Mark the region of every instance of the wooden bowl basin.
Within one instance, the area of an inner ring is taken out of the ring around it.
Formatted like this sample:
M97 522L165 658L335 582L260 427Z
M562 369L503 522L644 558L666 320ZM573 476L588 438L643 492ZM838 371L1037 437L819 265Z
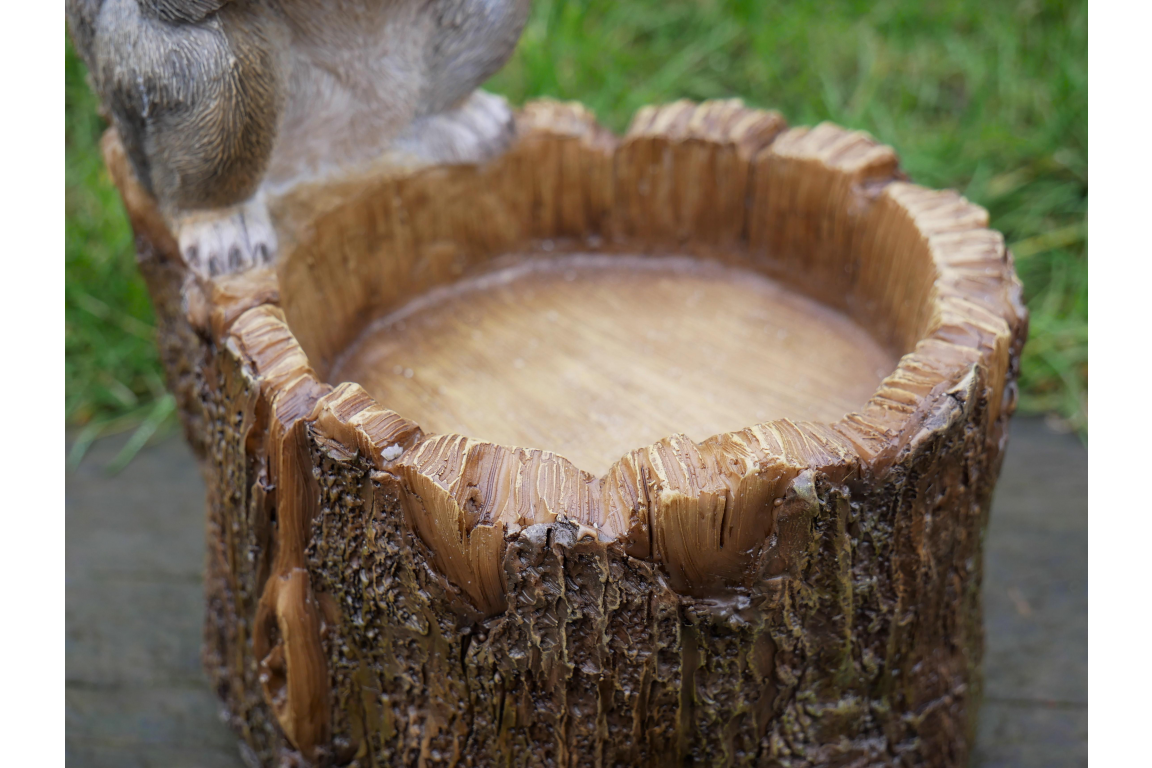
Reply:
M698 442L713 435L780 418L832 422L863 407L898 359L849 318L750 269L729 267L691 257L612 254L557 254L553 251L514 257L511 264L426 293L376 321L338 358L327 378L331 383L354 382L432 434L459 434L503 445L547 450L598 476L632 449L681 433Z
M274 268L202 282L186 273L151 203L130 177L114 136L105 147L139 237L142 267L158 306L164 364L210 488L206 665L254 760L354 765L665 765L966 764L979 694L981 536L1003 448L1027 322L1010 256L982 210L957 195L907 183L890 148L841 127L788 128L780 116L726 101L642 109L623 139L609 134L580 106L539 101L518 115L519 141L492 163L377 174L297 191L273 203L282 249Z

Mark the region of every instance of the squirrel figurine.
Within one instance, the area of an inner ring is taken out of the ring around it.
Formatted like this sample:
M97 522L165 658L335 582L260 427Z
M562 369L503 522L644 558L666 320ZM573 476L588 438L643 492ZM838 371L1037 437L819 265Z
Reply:
M65 0L71 36L139 180L158 201L190 269L208 277L272 261L277 245L266 200L304 180L321 180L381 161L415 165L482 161L505 150L515 133L511 111L504 100L476 89L509 59L526 21L531 0Z

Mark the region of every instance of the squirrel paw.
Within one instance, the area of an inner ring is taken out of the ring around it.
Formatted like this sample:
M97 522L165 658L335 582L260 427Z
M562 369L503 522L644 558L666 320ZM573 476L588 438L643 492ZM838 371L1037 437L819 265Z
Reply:
M397 148L432 163L467 163L482 162L500 154L508 148L515 135L515 124L512 110L503 98L477 89L459 107L421 119L413 123L396 142Z
M187 213L178 218L176 228L180 252L187 266L202 277L209 278L223 274L242 271L271 263L275 255L277 240L265 206L262 202L250 201L239 206L218 210Z

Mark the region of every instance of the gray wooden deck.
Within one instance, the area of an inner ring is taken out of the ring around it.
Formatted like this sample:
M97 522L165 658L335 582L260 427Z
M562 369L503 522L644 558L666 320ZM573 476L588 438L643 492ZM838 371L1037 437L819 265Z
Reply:
M98 443L82 467L67 476L66 487L66 762L73 768L242 768L233 734L217 718L215 700L199 667L200 624L202 615L203 489L188 448L176 436L145 450L121 475L107 478L100 468L115 455L119 441ZM987 635L986 688L975 766L1076 766L1087 765L1087 451L1075 437L1053 433L1039 420L1017 419L996 498L987 543L985 594Z

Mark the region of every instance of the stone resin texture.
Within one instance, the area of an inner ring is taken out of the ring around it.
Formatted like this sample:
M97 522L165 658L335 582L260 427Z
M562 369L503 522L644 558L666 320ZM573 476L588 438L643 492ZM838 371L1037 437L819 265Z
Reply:
M104 150L136 231L140 265L157 307L161 356L207 484L207 610L204 661L248 762L267 766L966 765L981 689L981 539L1015 401L1019 355L1027 324L1010 255L983 210L952 194L907 183L890 148L839 127L789 128L778 115L723 102L644 108L622 139L605 132L579 105L530 103L518 117L519 139L504 157L483 166L440 167L301 190L273 204L282 246L277 266L203 282L186 271L154 205L134 181L113 133ZM354 383L331 383L334 368L364 330L416 298L473 277L510 254L689 258L759 274L849 319L894 356L870 395L850 412L754 422L707 437L675 434L627 450L601 471L556 453L432 431Z

